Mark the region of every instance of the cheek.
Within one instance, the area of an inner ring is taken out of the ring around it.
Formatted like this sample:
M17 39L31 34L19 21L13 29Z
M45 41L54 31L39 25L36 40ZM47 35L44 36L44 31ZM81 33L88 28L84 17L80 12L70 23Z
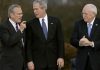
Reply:
M88 19L90 17L87 15L82 16L85 18L83 19Z
M84 21L87 22L88 20L87 16L83 16Z
M37 12L36 10L33 11L35 15Z
M16 15L16 19L19 23L20 21L21 23L22 15L18 15L17 17Z
M84 21L86 18L86 16L84 14L83 17Z

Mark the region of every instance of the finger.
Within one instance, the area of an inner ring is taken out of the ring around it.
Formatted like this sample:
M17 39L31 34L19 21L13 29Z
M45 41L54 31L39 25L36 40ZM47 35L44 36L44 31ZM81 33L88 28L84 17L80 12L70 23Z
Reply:
M82 37L85 38L85 35Z
M26 21L23 21L19 24L26 24Z
M57 65L59 65L59 62L57 60Z
M61 62L60 61L58 67L61 68L63 67L63 63Z
M23 21L23 24L26 24L26 21Z
M58 67L61 69L62 65L59 63Z
M26 24L26 21L22 21L22 23Z

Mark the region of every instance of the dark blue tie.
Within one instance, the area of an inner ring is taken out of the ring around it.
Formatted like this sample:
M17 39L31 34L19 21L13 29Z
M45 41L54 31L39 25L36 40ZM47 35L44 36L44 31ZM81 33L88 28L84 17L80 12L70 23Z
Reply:
M24 46L24 42L22 37L21 40L20 39L22 46ZM16 22L16 32L19 30L18 25Z
M93 25L89 23L87 26L88 26L88 36L90 36L92 27L91 26Z
M42 19L42 27L46 40L47 38L47 31L46 22L45 24L44 19Z
M19 29L18 28L18 24L16 22L16 33Z

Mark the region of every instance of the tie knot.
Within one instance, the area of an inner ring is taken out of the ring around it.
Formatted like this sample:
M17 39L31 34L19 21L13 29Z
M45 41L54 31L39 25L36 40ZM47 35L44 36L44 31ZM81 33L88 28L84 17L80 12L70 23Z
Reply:
M89 23L88 26L89 26L93 25Z
M87 26L89 27L87 28L91 28L92 24L89 23Z
M42 22L44 22L44 18L43 17Z

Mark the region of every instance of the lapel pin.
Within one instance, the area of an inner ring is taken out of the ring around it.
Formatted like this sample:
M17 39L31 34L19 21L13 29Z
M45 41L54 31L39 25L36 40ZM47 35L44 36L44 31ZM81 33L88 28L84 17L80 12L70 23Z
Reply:
M98 26L98 24L95 25Z
M51 24L53 24L52 22Z

